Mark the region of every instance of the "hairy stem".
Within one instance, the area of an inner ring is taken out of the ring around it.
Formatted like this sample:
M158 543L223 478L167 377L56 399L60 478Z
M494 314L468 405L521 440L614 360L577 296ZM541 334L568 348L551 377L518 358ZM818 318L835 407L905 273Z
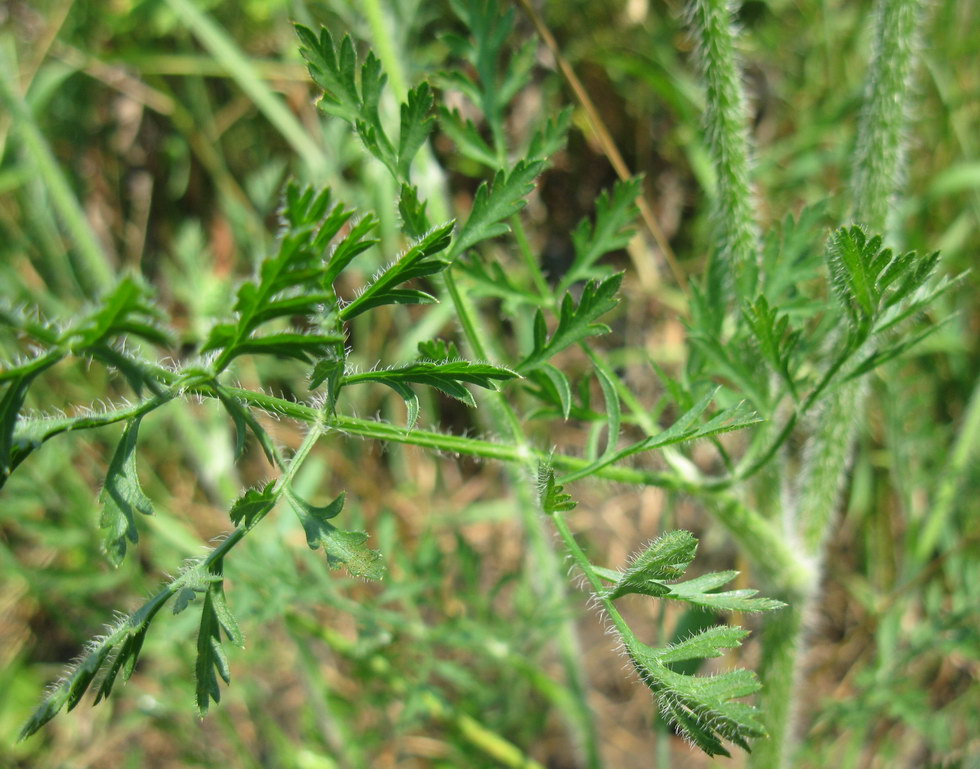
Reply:
M860 122L855 164L852 176L853 210L857 220L878 232L887 226L887 216L904 173L903 136L923 5L922 0L878 0L875 18L875 45ZM804 450L804 464L799 486L795 525L805 553L818 569L825 555L825 544L835 517L853 451L854 438L861 419L866 385L858 379L835 387L827 393ZM791 766L799 737L794 731L795 698L798 688L792 684L797 679L807 650L803 629L804 610L818 599L816 584L793 600L794 611L776 618L768 632L760 672L764 684L762 704L770 739L761 743L753 757L753 766L774 769Z
M736 50L736 38L730 17L732 8L729 0L694 0L690 7L690 22L697 41L703 82L706 92L705 131L717 175L717 185L714 212L717 230L718 252L713 258L713 267L733 281L735 303L753 298L757 276L760 251L759 234L750 179L750 150L747 132L747 115L746 102Z

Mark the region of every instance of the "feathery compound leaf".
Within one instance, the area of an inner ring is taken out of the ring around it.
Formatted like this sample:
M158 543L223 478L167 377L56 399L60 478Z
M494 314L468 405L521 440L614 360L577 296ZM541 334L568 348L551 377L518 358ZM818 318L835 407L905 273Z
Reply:
M544 166L542 160L522 160L508 173L502 170L497 172L491 186L485 182L478 188L470 214L446 257L450 262L465 251L478 243L509 232L509 226L505 223L506 219L522 210L526 204L525 198L533 189L533 182Z
M423 291L396 288L407 281L435 274L445 269L449 263L446 259L436 257L450 246L454 222L450 221L432 230L409 248L400 258L383 269L360 294L340 311L340 318L346 321L374 307L390 304L423 304L435 302L435 298Z
M867 335L883 313L888 318L887 327L892 327L898 306L924 286L932 275L939 260L938 252L923 256L910 252L894 255L890 249L881 249L882 241L880 236L869 237L860 226L838 228L832 233L827 244L826 257L834 292L860 333ZM904 318L924 307L924 302L914 301L914 309L899 314ZM880 332L885 329L879 325L874 331ZM926 301L932 301L933 293Z
M377 225L377 219L368 215L354 225L336 246L328 260L325 255L330 243L353 214L340 204L332 205L330 189L318 191L290 184L287 188L282 213L284 228L276 254L264 260L260 266L258 280L244 283L239 290L234 308L238 316L235 323L218 324L212 330L201 351L222 350L214 367L219 373L237 356L245 354L266 354L308 361L325 356L335 347L344 343L344 335L336 326L336 299L332 283L355 256L377 242L367 236ZM260 336L256 333L262 325L278 318L292 318L304 315L315 329L308 332L281 332Z
M581 297L577 305L570 294L566 294L561 304L558 325L549 339L543 315L539 310L536 315L533 349L521 362L516 369L522 374L540 366L560 351L588 337L609 332L609 327L595 321L616 306L619 301L617 295L623 276L622 272L607 278L600 283L590 282L584 287Z
M709 755L730 755L722 743L726 739L748 751L748 740L766 736L757 709L737 700L758 691L762 686L752 671L738 670L712 676L685 675L671 670L666 663L690 659L722 656L725 649L737 647L746 634L744 630L731 628L717 629L712 628L682 642L663 649L655 649L634 640L627 644L627 652L641 678L656 696L665 717L684 736Z
M119 620L102 636L92 640L87 646L83 656L73 664L56 686L48 693L21 730L19 739L23 740L35 733L65 707L70 711L78 704L98 675L103 673L96 695L96 704L108 696L120 672L125 682L132 675L149 625L159 611L180 589L185 579L183 574L156 594L137 611Z
M65 334L65 339L74 351L81 353L107 342L113 337L129 334L141 337L156 344L165 345L169 343L169 335L154 325L160 316L160 311L145 301L149 291L132 278L126 276L110 292L101 298L98 309Z
M789 330L789 317L785 314L780 314L776 308L770 308L765 296L760 296L756 301L748 305L743 311L743 316L749 325L754 338L763 357L785 382L795 397L796 391L794 378L790 370L791 357L801 339L802 331L798 329Z
M556 483L554 472L552 468L542 464L538 469L538 483L540 490L540 499L542 508L545 513L550 515L555 513L568 511L575 508L577 504L570 495L564 492L564 487Z
M403 184L409 181L411 163L433 129L434 121L431 115L433 99L430 86L425 82L409 91L406 102L401 105L398 143L395 147L384 129L379 112L379 102L387 79L376 56L370 51L359 68L353 42L346 34L337 49L328 31L323 27L318 38L310 29L296 24L296 30L301 42L301 53L315 82L324 92L318 104L321 111L342 118L354 127L366 149L377 159L383 163L394 178Z
M135 544L139 541L136 525L136 514L153 515L152 504L141 489L136 469L135 454L141 417L135 417L127 425L110 462L100 500L104 506L99 523L103 533L103 549L112 564L117 567L125 556L127 549L127 540Z
M758 691L760 684L751 671L739 670L712 676L688 675L671 669L670 665L691 660L721 657L727 649L737 648L749 632L742 628L722 625L705 629L659 650L643 644L630 633L623 633L626 649L638 673L657 698L664 715L680 733L710 755L729 755L722 742L728 740L748 750L748 740L765 734L755 708L735 700ZM718 593L708 592L727 583L738 574L733 571L713 573L684 582L667 584L683 575L696 554L697 540L687 531L671 531L658 538L622 574L604 569L595 570L604 578L615 582L605 595L610 601L632 592L683 601L715 611L770 611L784 607L780 601L753 598L756 590L741 590Z
M605 254L627 247L635 232L632 227L639 213L635 203L642 190L642 177L635 177L625 182L617 182L610 196L604 189L597 200L594 226L587 218L581 221L572 234L575 256L565 275L563 275L557 289L558 294L564 292L573 284L579 281L601 277L601 270L596 269L595 264Z
M367 533L346 531L338 529L328 522L339 514L343 508L346 493L342 493L327 506L319 507L310 504L289 490L287 496L305 531L309 547L315 550L322 546L329 564L333 569L343 565L352 576L378 580L383 577L385 566L380 553L364 546L368 538Z

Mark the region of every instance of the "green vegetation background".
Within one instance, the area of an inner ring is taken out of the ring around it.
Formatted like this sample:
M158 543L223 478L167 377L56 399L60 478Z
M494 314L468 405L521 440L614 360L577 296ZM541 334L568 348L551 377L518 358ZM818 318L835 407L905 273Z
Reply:
M24 744L13 739L40 692L108 617L151 589L168 570L227 528L225 511L240 487L268 472L257 453L236 469L228 426L214 407L204 405L147 422L140 473L159 510L136 558L113 571L99 551L96 495L119 431L93 433L52 444L7 485L0 514L0 767L412 767L575 766L547 675L558 671L547 641L565 612L579 612L583 651L609 767L649 767L660 740L678 768L709 763L653 724L649 694L625 674L598 619L573 606L540 606L499 467L354 442L323 450L304 467L299 483L313 495L347 487L351 507L389 560L389 577L376 587L330 574L285 515L244 545L234 566L232 599L249 641L231 660L235 684L203 723L193 713L191 617L176 617L153 630L141 669L123 692L97 709L79 708ZM204 329L229 306L232 289L272 241L280 187L288 176L333 184L338 195L366 210L390 211L395 192L340 122L321 120L290 22L297 21L378 43L359 2L242 1L12 0L0 9L0 74L30 108L22 114L0 106L0 298L68 314L84 302L66 253L109 253L111 270L139 269L186 331ZM949 476L954 450L973 450L963 419L977 383L980 319L975 273L934 312L956 318L906 357L875 374L867 419L831 552L806 680L804 767L977 767L980 658L980 477L974 463L959 486ZM580 0L538 6L609 126L631 169L646 174L647 192L685 271L697 275L705 252L710 164L699 135L700 99L679 2ZM756 179L783 211L834 198L847 171L870 42L870 3L839 0L747 2L740 9L747 80L753 97ZM899 213L906 248L942 250L948 275L973 267L980 244L980 19L975 2L933 2L909 144L909 174ZM577 526L593 551L615 564L671 521L705 533L706 570L732 567L737 557L692 501L660 492L594 486L583 491ZM529 211L548 267L559 272L568 255L568 232L615 176L578 111L568 147L542 179ZM684 356L683 296L666 275L652 292L630 273L620 335L669 370ZM410 72L432 71L447 54L440 35L453 24L444 2L389 0L382 22ZM32 407L94 401L122 389L80 366L34 388ZM29 138L51 152L98 241L85 245L52 212L52 179ZM537 79L510 118L517 132L531 116L571 101L542 46ZM948 507L938 556L907 582L901 567L915 547L905 529L943 504ZM360 329L359 344L397 359L415 347L401 315ZM265 386L291 394L292 369L261 371ZM460 431L472 426L464 411L440 401L442 423ZM450 172L462 163L445 140L434 151ZM294 446L299 432L286 423L274 427L277 439ZM532 26L520 15L515 45L533 38ZM17 341L0 334L0 358L12 358ZM366 414L383 408L381 399L359 404ZM383 233L393 244L393 223L382 221Z

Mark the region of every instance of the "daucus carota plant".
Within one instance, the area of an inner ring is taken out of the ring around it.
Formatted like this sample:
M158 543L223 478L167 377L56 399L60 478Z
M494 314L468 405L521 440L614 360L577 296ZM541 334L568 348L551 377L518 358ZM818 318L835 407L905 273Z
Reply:
M381 217L345 206L328 188L289 184L284 192L277 245L238 288L233 307L204 334L184 336L178 351L172 322L142 278L126 276L72 320L51 320L30 308L2 308L0 319L31 351L0 370L0 485L43 444L64 433L123 424L100 496L103 550L113 566L129 557L152 506L137 472L140 428L159 409L182 409L189 399L210 399L225 409L239 458L254 439L275 470L275 477L241 492L229 510L230 534L185 566L140 608L111 624L52 689L22 731L26 738L91 691L98 702L133 674L148 631L166 605L176 614L198 611L196 705L203 716L231 678L224 640L240 646L245 638L224 588L238 543L261 534L263 522L279 505L294 510L309 546L357 578L383 579L385 556L368 545L368 533L343 529L344 490L332 488L328 505L310 503L293 483L319 442L358 437L505 462L546 601L566 601L566 576L549 537L553 526L621 643L622 650L672 727L709 755L728 754L727 742L756 752L761 766L778 766L789 754L793 690L804 611L815 600L822 549L849 453L850 433L860 406L860 378L928 334L905 328L947 284L930 282L938 257L892 251L876 233L886 224L866 198L889 194L900 174L901 100L906 92L918 3L884 4L855 174L855 224L834 228L821 250L820 216L809 210L762 237L754 206L744 104L727 1L693 2L689 17L699 44L706 95L706 131L716 167L716 245L703 281L692 289L688 361L676 381L659 371L668 395L656 407L644 406L595 339L610 333L624 278L603 259L631 242L641 179L623 181L597 198L594 213L571 231L572 259L562 274L547 274L521 216L536 182L565 141L571 112L562 110L515 138L506 117L535 66L534 44L509 52L515 12L488 0L453 0L459 33L446 36L454 66L411 88L389 43L362 57L353 39L297 26L301 49L327 119L345 124L397 198ZM737 572L714 572L680 581L694 560L697 542L687 531L666 532L619 570L595 565L580 547L564 515L575 506L562 486L589 478L660 487L698 497L781 599L758 598L752 589L720 591ZM718 624L661 647L645 642L633 631L615 602L633 593L716 612L772 612L763 653L763 683L749 670L691 675L680 664L725 655L747 636L738 625ZM132 394L94 410L79 404L57 414L24 410L32 385L72 357L121 373ZM394 358L360 368L357 328L406 309L413 319L437 318L412 359ZM555 636L570 698L565 717L581 738L586 765L601 765L600 739L590 714L574 626L569 619ZM437 130L453 144L475 186L471 204L454 219L429 142ZM476 426L498 437L480 438L419 426L433 390L477 409ZM287 397L243 384L241 370L271 359L297 362L303 373ZM403 423L355 416L351 394L378 383L392 390L405 405ZM306 436L293 451L277 445L263 414L303 424ZM711 475L690 457L695 440L712 443L720 470ZM560 449L556 427L584 425L584 452ZM400 253L379 253L381 221L398 221ZM652 471L634 460L659 452L667 469ZM380 264L367 281L357 279L359 265ZM762 712L744 700L762 688ZM457 322L459 334L439 334L448 319ZM746 436L741 444L721 439L735 430Z

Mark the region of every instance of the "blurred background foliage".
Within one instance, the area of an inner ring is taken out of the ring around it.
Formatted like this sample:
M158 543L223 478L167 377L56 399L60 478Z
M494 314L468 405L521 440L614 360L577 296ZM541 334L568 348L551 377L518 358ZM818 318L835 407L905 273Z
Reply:
M37 738L15 745L16 732L44 686L102 623L228 526L224 512L240 487L271 472L258 451L236 467L228 425L213 404L149 417L140 451L142 480L158 511L135 559L112 571L99 551L96 495L118 431L111 429L51 442L7 484L0 513L0 766L42 769L94 767L577 767L562 715L569 697L548 640L564 615L575 611L607 764L618 768L709 764L656 724L646 690L625 676L598 619L573 606L543 604L499 466L356 442L324 446L299 481L314 498L346 487L352 523L372 532L390 567L385 583L370 586L330 573L286 515L246 542L229 570L230 595L249 640L232 655L233 687L205 722L192 714L190 616L174 617L151 635L141 669L120 697L56 720ZM318 116L291 24L325 25L366 45L390 45L412 78L444 66L454 18L444 2L324 0L9 0L0 7L0 297L56 315L72 314L92 296L90 271L137 269L153 283L182 333L197 337L228 309L235 283L273 243L279 189L287 177L332 185L340 198L382 216L382 254L397 251L392 185L340 122ZM805 680L803 767L980 767L976 715L980 710L980 474L976 470L979 311L976 272L934 312L955 319L908 355L877 373L846 504L832 543L824 599L812 624L814 647ZM699 274L707 247L711 167L699 134L701 98L678 0L549 0L535 4L600 110L631 169L645 174L647 196L687 274ZM823 224L839 221L870 39L868 0L752 0L739 9L753 113L757 183L779 210L763 211L771 226L803 206L823 202ZM980 242L980 18L976 3L936 0L932 6L909 144L909 173L896 236L907 248L942 250L949 275L973 267ZM706 570L729 567L739 559L696 503L680 495L592 484L582 488L575 523L592 550L613 565L668 524L705 532ZM547 268L558 273L570 257L569 232L615 175L578 109L568 146L541 180L528 212ZM684 357L683 295L667 276L651 288L629 275L619 332L624 358L650 356L670 372ZM518 134L535 114L569 103L568 91L526 17L519 13L515 46L532 40L536 79L507 118ZM78 364L41 380L28 404L37 408L120 397L126 387ZM364 364L411 356L410 311L399 309L388 322L354 327ZM433 148L463 204L474 188L450 141L440 135ZM243 370L243 378L289 396L297 378L287 362ZM938 549L923 556L908 530L929 515L936 521ZM456 430L471 429L470 415L440 400L438 424ZM650 632L682 632L697 618L648 618ZM373 391L358 395L361 414L396 408ZM295 446L299 430L285 422L271 427L277 440ZM22 352L17 340L0 330L2 358ZM657 393L650 375L636 389Z

